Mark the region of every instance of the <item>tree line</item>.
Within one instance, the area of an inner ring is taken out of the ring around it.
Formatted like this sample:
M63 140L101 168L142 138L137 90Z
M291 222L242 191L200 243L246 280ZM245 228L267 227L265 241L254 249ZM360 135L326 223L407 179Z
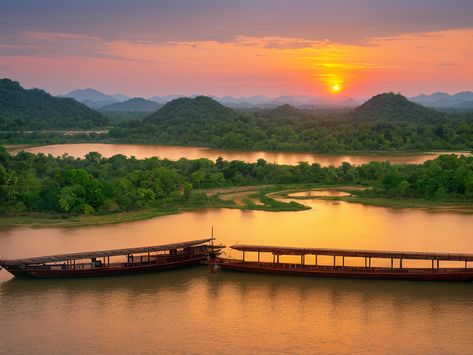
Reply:
M150 158L140 160L119 155L106 158L95 152L91 152L81 159L65 155L61 157L23 152L13 155L0 146L0 213L27 212L42 212L66 214L100 214L154 207L173 207L185 204L206 206L208 196L201 190L216 187L273 184L295 184L304 183L369 185L375 187L366 193L370 195L438 200L473 201L473 157L445 155L420 165L394 165L387 162L376 162L355 166L345 162L337 167L323 167L319 164L300 163L294 166L271 164L261 159L254 163L239 161L226 161L220 158L215 161L204 159L171 161L166 159Z
M473 149L473 113L442 113L423 107L395 94L383 94L375 97L353 111L305 111L286 105L273 109L259 110L252 112L237 112L221 105L210 98L200 97L193 99L179 99L167 104L157 112L141 120L122 121L109 132L109 138L118 142L191 145L228 149L258 150L305 151L333 153L363 151L419 151L448 149L453 150Z

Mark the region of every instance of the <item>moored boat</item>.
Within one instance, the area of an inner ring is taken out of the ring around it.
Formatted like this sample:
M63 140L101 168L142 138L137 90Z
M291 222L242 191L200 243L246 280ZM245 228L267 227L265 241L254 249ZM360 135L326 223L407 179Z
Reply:
M197 265L207 260L209 251L215 252L221 247L208 244L213 238L202 239L171 244L134 248L107 250L86 252L17 259L8 259L0 260L0 265L16 277L51 278L68 278L98 276L107 276L168 270Z
M445 281L468 282L473 281L473 268L469 267L469 262L473 261L473 254L449 253L412 252L390 251L374 251L343 249L306 248L248 245L233 245L231 249L242 252L242 259L224 258L217 258L215 262L224 270L230 270L242 272L324 277L335 277L369 279L432 281ZM432 267L404 266L406 261L430 261ZM390 266L373 266L371 261L380 259L389 260ZM331 265L322 264L318 261L320 256L333 258ZM293 258L300 257L299 262L281 262L281 256ZM272 261L261 261L261 255L266 253L272 256ZM346 262L346 257L352 260L357 259L359 265L351 265ZM246 259L249 252L256 253L256 257L251 260ZM461 263L463 267L447 265L453 263ZM311 263L307 262L311 255Z

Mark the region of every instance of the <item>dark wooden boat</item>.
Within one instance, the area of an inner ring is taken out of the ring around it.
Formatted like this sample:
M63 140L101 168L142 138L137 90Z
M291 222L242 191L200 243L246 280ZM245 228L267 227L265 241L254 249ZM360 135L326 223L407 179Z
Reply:
M37 257L21 259L0 260L0 265L16 277L51 278L66 278L120 275L168 270L197 265L207 260L209 249L213 251L220 248L209 244L212 238L162 245L145 247L87 252Z
M473 254L413 252L374 251L339 249L305 248L243 245L233 245L232 249L242 252L242 259L217 258L215 262L224 270L230 270L242 272L323 277L335 277L367 279L405 280L428 281L444 281L467 282L473 281L473 268L469 267L469 262L473 261ZM405 267L402 262L407 260L416 260L431 261L431 267ZM372 266L372 259L390 259L390 267ZM280 256L300 256L300 263L280 262ZM329 265L321 265L318 261L318 256L328 256L333 257L333 263ZM361 266L350 266L345 262L345 258L364 260ZM269 253L273 256L271 262L261 262L261 253ZM258 253L252 261L245 259L247 252ZM465 267L452 267L448 265L450 262L461 263ZM306 262L308 256L312 256L311 263Z

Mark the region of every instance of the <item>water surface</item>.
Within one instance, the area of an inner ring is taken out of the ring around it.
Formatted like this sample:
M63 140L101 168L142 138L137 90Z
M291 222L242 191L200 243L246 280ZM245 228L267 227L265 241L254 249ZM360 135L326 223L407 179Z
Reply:
M351 194L344 191L339 190L335 189L324 189L322 190L312 190L296 192L288 194L288 197L344 197L351 196Z
M189 353L361 353L469 353L473 344L470 334L473 315L473 284L424 283L348 280L242 274L227 272L211 274L205 266L193 269L144 275L76 280L16 280L4 271L0 271L0 353L151 353L162 352ZM417 210L397 210L337 202L308 200L313 210L298 212L273 212L211 209L122 224L95 227L34 229L28 228L0 229L0 255L11 258L69 252L151 245L205 237L213 224L219 241L228 245L236 243L398 250L473 252L473 218L472 214L434 213Z
M139 159L153 157L166 158L172 160L177 160L184 157L188 159L193 159L206 158L212 160L222 157L227 160L240 160L248 162L255 162L259 159L263 159L271 163L294 165L302 161L312 163L316 162L324 166L332 165L337 166L343 162L347 162L358 165L372 161L389 161L392 163L422 163L427 160L433 159L439 156L442 152L432 153L427 153L391 155L386 155L366 154L362 155L305 153L291 152L250 151L230 150L222 150L197 147L172 146L156 145L126 144L95 144L87 143L85 144L70 144L50 145L27 148L22 148L14 151L23 150L34 153L38 153L51 154L55 156L59 156L66 154L76 157L82 157L92 151L101 153L104 157L110 157L117 154L122 154L128 156L133 156Z

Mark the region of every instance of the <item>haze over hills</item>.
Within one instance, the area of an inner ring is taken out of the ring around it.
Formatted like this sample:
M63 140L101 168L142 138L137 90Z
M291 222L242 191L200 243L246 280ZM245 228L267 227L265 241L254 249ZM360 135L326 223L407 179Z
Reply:
M99 111L104 112L150 112L158 110L162 105L158 103L148 100L141 98L133 98L128 100L107 105L100 108Z
M326 108L354 108L367 100L358 100L342 95L336 95L329 97L322 96L296 95L285 95L277 97L270 97L261 95L236 97L230 96L214 96L210 95L211 98L228 107L238 109L274 108L284 104L288 104L297 108L307 109ZM427 107L446 109L449 108L468 109L473 108L473 92L469 91L465 91L451 95L443 92L438 92L430 95L422 94L409 98L409 100ZM108 95L93 88L75 90L63 96L71 97L81 102L94 109L100 109L111 104L125 101L130 99L127 95L119 94ZM194 98L203 95L193 95L189 96L176 94L171 95L157 96L153 96L145 100L152 101L163 105L176 99L183 97L187 97Z
M421 104L428 107L439 108L458 108L460 109L473 108L473 92L469 91L461 92L452 95L441 92L437 92L433 94L429 95L423 94L410 98L411 101Z
M104 106L109 105L113 103L124 101L130 99L127 96L120 94L107 95L95 89L88 88L86 89L78 89L67 93L64 97L72 98L84 104L93 109L98 109Z
M276 97L270 97L259 95L255 96L241 97L224 96L222 97L214 96L208 96L226 106L231 108L240 109L274 108L286 104L296 107L310 109L316 107L326 108L327 107L354 107L358 104L357 101L351 98L343 96L337 96L332 98L328 98L319 96L314 96L288 95ZM163 104L164 104L182 96L178 95L171 95L167 96L155 96L150 98L150 100ZM200 95L192 95L191 99Z
M153 96L148 99L151 101L153 101L160 104L165 104L171 101L182 97L186 97L186 95L171 94L173 95L157 96Z
M261 95L242 97L224 96L220 97L211 95L210 97L224 105L231 108L240 109L274 108L284 104L288 104L295 107L308 109L319 108L341 107L348 108L357 106L358 102L350 97L342 96L327 97L317 96L288 95L276 97L269 97ZM64 96L73 98L94 109L101 109L114 103L126 101L130 99L128 96L120 94L108 95L95 89L90 88L86 89L80 89L72 91ZM203 95L193 95L189 96L174 94L173 95L155 96L146 99L162 105L182 97L187 97L194 98Z
M53 96L42 90L38 89L24 89L18 82L7 79L0 79L0 130L39 129L89 128L103 126L109 121L106 118L97 112L71 98L61 98Z

